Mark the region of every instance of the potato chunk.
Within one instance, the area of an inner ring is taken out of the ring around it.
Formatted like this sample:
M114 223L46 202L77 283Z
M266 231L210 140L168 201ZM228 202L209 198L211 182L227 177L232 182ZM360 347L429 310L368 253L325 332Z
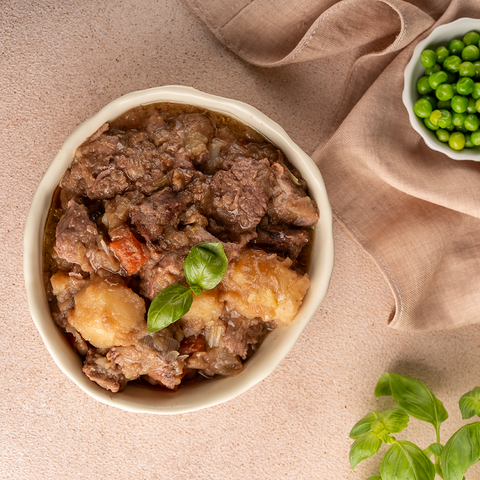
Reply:
M220 284L222 292L219 299L226 302L227 309L234 309L242 315L248 318L260 317L265 321L275 321L278 326L287 326L292 322L310 285L308 274L301 276L289 268L292 261L288 259L283 261L278 260L276 255L270 255L262 251L252 250L247 250L230 263L225 276Z
M189 311L181 318L180 323L184 331L185 336L188 337L200 333L205 327L214 326L216 323L223 310L223 302L220 302L218 298L218 289L211 289L213 290L204 291L199 295L194 297L192 305Z
M88 340L92 345L98 348L109 348L115 346L129 346L139 338L147 334L144 300L128 288L122 285L111 285L104 281L99 281L80 290L75 297L75 308L69 311L68 320L80 333L84 339Z

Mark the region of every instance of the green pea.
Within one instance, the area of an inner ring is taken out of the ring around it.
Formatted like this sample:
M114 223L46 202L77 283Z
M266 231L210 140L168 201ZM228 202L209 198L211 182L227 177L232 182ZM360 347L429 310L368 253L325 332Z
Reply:
M454 127L453 123L448 126L444 128L446 129L444 130L450 131L450 132L455 130L455 125Z
M480 61L475 61L477 62L473 62L473 64L475 68L475 74L474 78L476 79L480 79Z
M465 148L473 148L474 146L474 145L471 139L471 134L466 134L465 137Z
M435 52L437 56L437 62L442 65L445 60L450 54L449 50L445 47L443 46L439 46L435 51Z
M441 111L437 109L432 112L429 118L431 122L432 123L437 126L437 123L440 118L442 115Z
M472 132L478 130L480 126L480 122L478 117L476 115L470 114L466 117L464 124L464 126L468 131Z
M454 83L456 84L459 78L459 76L458 74L447 71L447 83L453 84Z
M478 60L480 56L480 52L478 47L474 45L467 45L462 51L461 55L463 60L466 61L472 62Z
M463 77L474 77L475 73L475 68L472 62L463 62L460 66L459 71L459 75Z
M453 116L452 120L452 124L455 126L462 126L467 116L467 114L463 113L454 113Z
M446 84L442 84L437 88L436 92L436 96L439 100L444 101L451 100L453 97L455 93L453 88L452 85L445 83Z
M474 83L472 79L467 77L462 77L457 83L457 90L458 94L466 96L472 93L474 89ZM438 72L438 73L433 75L440 75L438 74L442 72ZM431 77L428 78L432 78L433 74Z
M455 130L459 132L464 133L468 132L468 130L464 127L466 126L463 125L455 127Z
M476 82L474 84L474 88L471 95L476 101L479 97L480 99L480 83Z
M463 41L465 45L476 45L479 43L480 39L480 35L476 32L470 31L472 32L468 32L463 38Z
M428 94L429 93L433 90L430 86L428 80L429 77L425 76L423 76L418 79L417 84L417 91L422 95Z
M433 109L435 109L437 108L441 110L442 109L450 109L451 107L451 101L449 100L445 101L438 101L436 105L433 105Z
M454 149L455 150L461 150L464 148L465 144L465 137L463 133L459 132L453 132L450 136L448 141L450 148Z
M457 82L453 84L452 85L454 91L454 95L457 95L458 94L457 87L457 83L459 82Z
M426 118L430 116L433 110L432 105L427 99L422 98L417 101L414 105L414 111L417 116L421 118Z
M452 123L452 118L453 116L451 112L447 110L440 110L441 114L440 118L438 118L437 123L438 126L443 129L451 125Z
M428 77L428 81L431 88L434 89L438 88L438 86L446 82L447 80L447 76L446 72L442 71L441 71L434 73Z
M422 52L421 57L421 63L424 67L429 68L433 67L433 66L437 61L437 56L436 54L433 50L427 49Z
M437 99L434 97L429 95L425 95L421 97L421 99L425 99L429 101L430 102L432 106L432 110L437 108ZM444 103L448 103L448 107L441 107L444 108L450 108L450 102L446 102Z
M452 73L457 73L462 62L460 58L456 55L452 55L448 57L447 58L443 64L444 69Z
M425 126L429 129L433 131L435 131L439 129L439 127L431 122L429 118L425 118L424 121Z
M451 102L451 107L454 112L459 113L463 113L467 110L468 106L468 99L464 97L459 95L455 95L452 99Z
M474 146L480 146L480 130L476 131L471 133L471 140Z
M426 68L425 73L425 75L430 76L430 75L439 71L441 71L441 68L439 64L437 63L430 68Z
M443 129L439 129L435 132L437 137L441 142L445 143L448 142L450 135L450 134L447 130Z
M448 48L452 55L460 55L464 48L465 48L465 44L460 40L459 39L455 39L451 41L450 42Z
M476 103L474 99L467 96L468 100L467 113L470 114L476 114L477 112L476 107Z
M480 113L480 99L478 99L477 101L476 99L475 107L478 113L479 111Z

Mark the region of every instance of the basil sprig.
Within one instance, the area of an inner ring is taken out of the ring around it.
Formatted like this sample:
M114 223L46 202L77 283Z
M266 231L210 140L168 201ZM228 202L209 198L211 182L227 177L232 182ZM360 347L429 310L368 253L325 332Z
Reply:
M153 300L149 308L147 316L147 328L149 332L154 332L162 329L181 318L190 310L193 300L193 294L198 295L204 290L212 289L219 284L226 272L228 265L228 261L220 242L204 242L192 247L184 263L184 272L189 288L182 285L171 285L160 292Z
M203 290L209 290L215 288L224 276L228 266L228 261L220 242L204 242L193 247L190 251L184 262L184 271L186 279L191 288L195 294L199 294Z
M368 480L434 480L436 474L445 480L462 480L467 470L480 460L480 421L462 426L443 446L440 441L440 425L449 417L442 403L423 383L411 378L389 373L385 373L378 381L375 391L376 396L392 396L399 407L379 413L375 411L370 412L354 425L349 436L355 440L350 451L350 462L353 469L362 461L375 455L380 449L383 443L388 444L389 448L383 458L380 469L380 475L371 476ZM401 431L407 427L410 416L433 425L436 433L436 441L423 450L411 442L397 440L389 434ZM461 397L459 404L463 419L470 418L475 415L480 416L480 387L477 387Z

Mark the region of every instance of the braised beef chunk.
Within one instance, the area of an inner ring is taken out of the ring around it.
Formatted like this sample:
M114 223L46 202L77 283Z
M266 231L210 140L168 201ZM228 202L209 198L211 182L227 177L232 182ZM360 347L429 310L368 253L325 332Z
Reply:
M78 148L71 166L67 171L63 177L60 185L69 192L71 196L87 195L90 199L98 199L111 198L119 193L125 192L129 188L129 183L127 177L122 171L117 169L114 159L116 154L121 146L120 139L118 136L101 133L97 136L92 136L89 142Z
M140 293L151 300L162 290L173 284L178 283L183 277L183 258L175 254L167 254L162 256L159 260L152 258L145 263L140 271L140 276L142 280L140 286Z
M284 158L282 152L250 127L224 115L195 107L165 103L137 107L101 127L76 150L72 163L62 179L53 201L45 232L45 253L44 274L48 299L54 320L84 361L83 372L100 386L113 392L120 392L129 381L138 380L175 391L182 382L201 377L238 375L268 331L292 321L309 285L306 264L311 228L318 219L317 207L307 194L306 183ZM203 242L221 242L229 263L226 275L215 288L194 296L190 310L176 322L154 333L148 333L145 314L150 304L161 291L174 284L187 285L183 268L184 262L192 247ZM96 323L92 333L92 314Z
M271 167L276 181L273 190L273 195L269 203L268 210L268 214L273 224L282 223L297 226L309 227L314 225L318 220L318 212L316 206L301 187L294 185L285 167L275 162Z
M113 272L118 272L120 269L120 264L113 254L100 234L95 224L90 219L86 207L73 199L68 202L67 210L58 223L56 231L56 244L55 249L58 255L69 262L77 264L81 267L84 272L92 272L97 271L101 268Z
M275 253L281 256L290 258L295 260L304 246L308 243L309 239L308 233L306 229L294 229L278 225L272 225L264 227L258 227L257 232L258 236L249 243L254 247L269 252Z
M151 378L160 382L167 387L173 389L181 382L181 378L183 371L185 356L179 356L178 352L169 359L162 355L157 351L141 344L124 347L113 347L107 355L107 359L119 367L127 380L134 380L144 375L149 375Z
M234 311L233 311L226 314L222 317L227 325L226 331L223 337L223 341L228 351L233 354L245 359L247 355L249 345L258 343L261 338L265 335L267 329L265 324L261 318L248 319Z
M96 349L91 348L88 351L82 370L89 379L95 382L103 388L111 391L115 393L124 389L127 383L127 380L120 367L111 361L109 360Z
M149 197L145 202L138 206L133 206L130 211L132 222L146 239L150 241L154 241L158 240L163 232L164 226L169 225L177 226L181 214L184 212L191 197L188 193L174 193L171 188L167 187Z
M267 211L267 203L272 193L272 176L267 159L259 161L251 159L241 159L234 163L229 171L221 170L212 177L211 188L212 196L210 210L212 215L229 230L238 233L249 231L255 228Z
M209 118L201 114L188 114L179 118L179 119L183 126L182 130L185 149L188 156L192 158L195 165L201 165L209 160L209 153L207 145L210 143L213 137L214 129Z

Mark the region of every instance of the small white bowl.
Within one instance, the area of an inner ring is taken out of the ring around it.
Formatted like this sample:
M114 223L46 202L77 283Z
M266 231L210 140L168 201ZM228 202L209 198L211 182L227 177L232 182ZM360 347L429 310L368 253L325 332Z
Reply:
M427 48L434 49L442 45L447 46L450 41L456 38L462 39L464 35L470 31L476 31L480 34L480 19L466 18L460 18L448 24L442 25L438 27L427 37L416 46L411 59L404 71L404 88L402 98L404 104L408 111L410 122L412 126L422 137L427 145L432 149L443 153L449 157L456 160L467 160L480 161L480 147L475 147L456 151L452 149L445 143L440 142L433 131L430 130L424 125L423 120L416 116L413 109L415 102L422 96L417 92L416 85L417 81L424 73L425 69L420 62L420 56L423 50ZM434 95L434 91L430 95Z
M310 158L295 144L281 127L256 109L244 103L203 93L192 88L180 86L165 86L127 94L113 101L94 116L79 126L67 139L49 167L41 181L34 196L27 218L24 235L24 275L31 314L47 348L60 369L88 394L103 403L133 412L165 414L175 414L198 410L227 401L244 392L269 375L290 351L326 295L333 267L334 253L332 226L332 214L325 187L319 170ZM100 387L88 379L82 372L82 362L52 320L42 282L42 248L45 223L54 190L71 162L76 149L103 124L116 118L126 111L137 106L158 102L169 102L199 106L229 115L251 126L280 148L308 182L310 194L317 202L320 212L320 218L315 230L315 236L309 273L311 281L311 286L293 323L288 328L278 328L269 334L258 351L245 365L244 371L236 377L218 378L182 388L173 393L154 390L131 384L122 392L114 394Z

